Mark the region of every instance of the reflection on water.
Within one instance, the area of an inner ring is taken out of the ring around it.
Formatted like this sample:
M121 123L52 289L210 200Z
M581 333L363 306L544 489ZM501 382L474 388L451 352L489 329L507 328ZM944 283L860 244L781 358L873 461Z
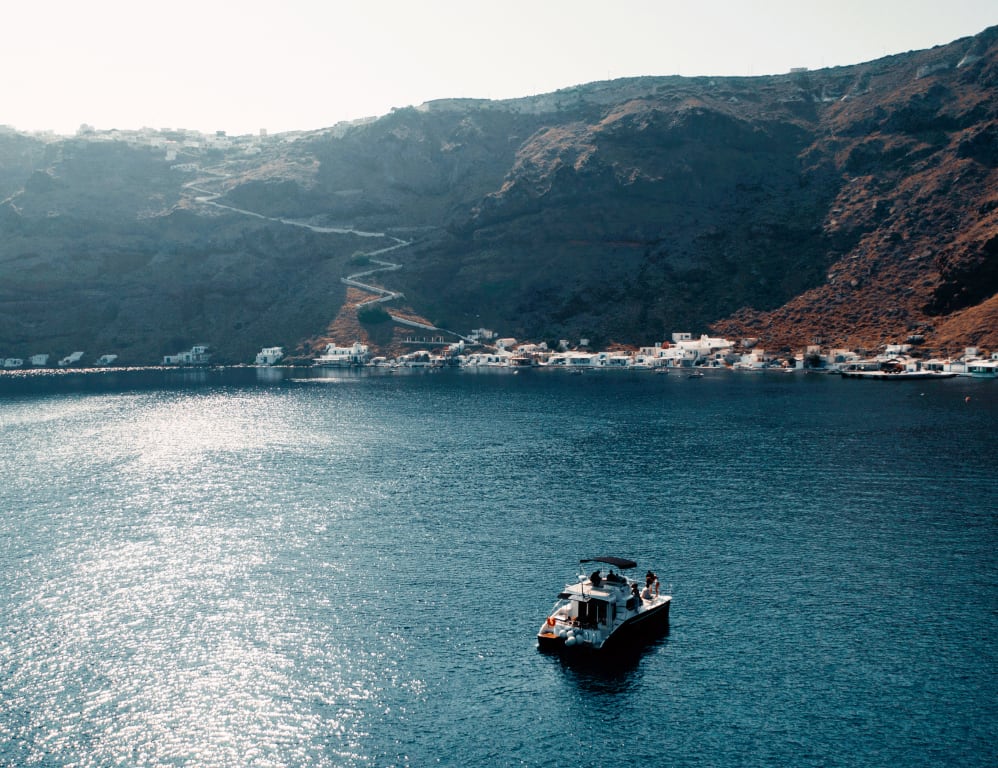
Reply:
M285 379L288 369L280 367L255 367L257 382L266 383L270 384L279 383Z
M177 369L165 369L165 381L172 385L196 385L208 383L209 377L209 370L204 368L181 368Z
M614 649L612 653L593 653L573 656L551 655L579 686L583 690L593 693L610 694L622 693L628 690L635 680L639 665L643 659L654 654L666 652L669 629L667 627L645 642L631 642Z
M18 552L5 551L5 624L1 627L0 742L17 745L12 754L0 748L0 762L28 765L53 755L66 764L341 765L355 755L364 715L355 704L370 697L369 671L346 655L327 621L316 620L328 599L313 583L298 581L287 549L310 528L285 530L281 506L301 504L294 484L277 489L267 482L267 455L299 452L297 433L281 419L260 418L268 411L265 393L242 390L226 395L211 391L113 396L82 410L75 399L59 418L33 424L58 426L48 454L46 482L33 484L32 502L15 530ZM185 371L183 381L200 385L206 372ZM327 583L330 572L312 557L310 564ZM338 736L337 746L327 744L331 727ZM23 417L33 406L19 406ZM303 598L312 606L300 612Z

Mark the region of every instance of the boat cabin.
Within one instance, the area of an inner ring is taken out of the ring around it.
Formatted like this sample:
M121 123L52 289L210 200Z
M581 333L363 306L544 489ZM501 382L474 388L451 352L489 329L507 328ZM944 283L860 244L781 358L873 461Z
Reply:
M634 611L637 606L637 599L631 593L631 589L626 579L618 577L611 581L609 577L595 579L591 577L585 581L569 585L558 596L560 603L556 608L556 614L580 627L593 629L614 627L619 615L627 611Z

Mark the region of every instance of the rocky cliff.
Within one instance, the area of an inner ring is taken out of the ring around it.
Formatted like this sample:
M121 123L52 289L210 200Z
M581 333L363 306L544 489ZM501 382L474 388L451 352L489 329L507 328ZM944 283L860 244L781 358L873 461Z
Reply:
M222 361L248 360L259 346L279 343L304 355L325 339L358 335L388 347L407 331L356 323L356 303L340 279L367 264L364 255L403 241L411 243L385 256L402 267L376 278L405 295L394 311L460 331L486 325L506 335L545 340L586 336L596 343L652 344L676 329L757 338L769 348L813 343L868 348L913 337L927 348L998 347L998 27L953 44L849 67L758 78L639 78L586 85L537 97L505 101L450 100L399 110L374 121L282 137L201 143L179 135L89 135L53 141L0 131L0 135L0 356L84 349L119 353L123 362L149 362L196 342L212 343Z

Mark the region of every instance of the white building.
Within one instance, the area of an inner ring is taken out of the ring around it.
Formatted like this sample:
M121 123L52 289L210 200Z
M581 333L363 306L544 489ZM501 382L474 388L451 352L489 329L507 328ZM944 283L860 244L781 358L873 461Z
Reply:
M836 348L830 350L825 361L830 365L835 366L839 366L857 361L862 357L858 354L851 350L843 348Z
M168 355L163 358L163 365L207 365L211 359L211 354L207 345L202 344L193 346L189 351L179 353L175 355Z
M655 354L663 360L668 367L687 367L701 365L724 365L724 358L734 345L731 341L723 338L702 335L697 339L693 339L690 333L672 333L673 343L667 347L656 345Z
M284 354L283 347L277 346L275 347L263 348L256 356L255 361L255 365L260 366L270 366L274 365L283 358Z
M760 370L766 368L768 364L768 360L764 349L758 348L754 348L744 354L740 355L738 361L734 363L733 367L738 369L755 370Z
M586 352L577 350L552 354L548 359L546 365L553 367L575 368L579 369L588 368L601 368L607 365L611 354L607 352Z
M998 352L993 352L990 359L976 359L972 361L967 361L966 366L967 374L973 377L980 378L998 378Z
M30 360L31 365L35 367L47 367L49 359L49 354L36 354L31 357Z
M80 361L84 355L84 351L75 351L68 356L60 360L57 364L61 367L66 367L74 365Z
M404 367L418 368L431 367L437 364L434 356L427 350L418 350L399 356L396 360L398 365Z
M468 355L463 361L463 365L469 367L499 367L508 365L512 354L505 350L498 350L490 352L476 352Z
M364 365L369 360L369 350L368 346L358 341L349 347L340 347L333 343L328 344L324 352L313 360L313 365L320 367L347 367Z
M602 361L604 366L611 368L625 368L633 366L633 358L631 354L627 353L609 353Z

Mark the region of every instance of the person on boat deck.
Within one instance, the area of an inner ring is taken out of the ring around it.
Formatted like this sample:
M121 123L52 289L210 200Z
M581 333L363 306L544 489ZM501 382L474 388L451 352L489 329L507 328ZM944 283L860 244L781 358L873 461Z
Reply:
M599 568L590 575L590 580L594 588L595 587L599 587L602 581Z
M646 574L646 589L654 588L654 595L657 597L659 593L659 582L655 573L649 570Z
M631 587L632 597L634 600L635 608L641 604L641 595L640 595L637 583L632 583Z
M653 598L650 585L646 583L646 585L641 593L641 597L643 601L651 601Z

